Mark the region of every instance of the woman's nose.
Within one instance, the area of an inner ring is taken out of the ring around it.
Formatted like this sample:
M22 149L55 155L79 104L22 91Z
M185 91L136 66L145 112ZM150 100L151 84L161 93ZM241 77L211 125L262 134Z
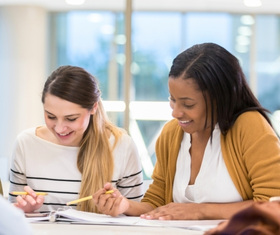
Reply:
M57 133L62 133L67 129L64 123L59 121L58 121L55 126L55 128L54 128Z
M178 106L180 105L174 104L172 108L173 108L172 112L172 116L175 118L177 118L177 119L182 117L184 113L183 112L181 108Z

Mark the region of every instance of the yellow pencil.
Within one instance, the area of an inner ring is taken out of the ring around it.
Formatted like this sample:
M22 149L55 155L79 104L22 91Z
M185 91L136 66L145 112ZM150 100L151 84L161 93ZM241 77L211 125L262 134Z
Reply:
M69 205L76 204L80 202L81 202L92 199L92 196L88 196L86 197L72 201L66 203L67 207ZM114 192L113 190L109 190L104 193L106 194L110 194Z
M106 194L110 194L114 192L113 190L109 190L104 193Z
M26 195L30 193L25 192L18 192L14 191L12 192L11 193L11 194L16 195ZM37 196L38 195L45 195L43 196L48 195L48 193L42 192L35 192Z

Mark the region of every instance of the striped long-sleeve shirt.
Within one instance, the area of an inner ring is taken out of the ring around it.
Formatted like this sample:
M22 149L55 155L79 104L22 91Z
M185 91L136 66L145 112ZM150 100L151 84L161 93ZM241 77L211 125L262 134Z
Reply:
M77 167L77 156L79 148L59 145L49 142L40 138L35 133L37 128L32 128L22 132L17 138L12 158L10 174L10 192L15 191L23 191L23 186L29 185L33 190L48 193L42 206L38 211L46 211L57 210L60 206L65 206L66 202L78 199L81 183L81 174ZM143 195L143 177L140 159L138 153L136 146L131 137L126 134L123 134L115 148L113 153L114 161L114 169L112 181L114 187L116 187L123 195L129 199L140 201ZM12 203L16 201L16 196L9 194L9 199ZM111 144L115 143L112 135L110 139Z

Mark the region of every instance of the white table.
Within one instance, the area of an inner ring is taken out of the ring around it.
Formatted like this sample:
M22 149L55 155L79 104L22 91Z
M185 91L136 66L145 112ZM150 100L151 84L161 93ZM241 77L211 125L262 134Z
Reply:
M123 226L101 225L90 225L88 224L84 225L78 224L56 223L47 223L44 222L40 223L30 223L33 230L33 235L71 235L77 234L86 235L92 234L113 235L137 235L135 234L144 235L142 234L149 235L155 234L166 235L174 234L179 235L183 234L188 235L201 235L205 232L201 231L190 230L178 228L164 227L154 227L132 226Z

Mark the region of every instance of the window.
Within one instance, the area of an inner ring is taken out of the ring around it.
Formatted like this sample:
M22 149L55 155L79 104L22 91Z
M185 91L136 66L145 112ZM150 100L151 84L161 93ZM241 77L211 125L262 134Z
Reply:
M213 42L221 45L238 57L250 85L264 107L268 108L272 112L280 108L280 81L279 76L280 70L279 43L279 16L256 16L222 13L192 12L188 13L174 12L134 12L132 16L132 54L133 62L131 66L132 80L132 86L130 107L130 128L129 132L138 146L146 178L150 178L156 160L154 150L155 142L165 122L171 118L171 110L167 99L169 95L167 84L169 70L173 59L178 53L195 44L205 42ZM125 61L124 46L126 41L124 29L124 17L123 13L104 11L75 11L66 13L55 13L50 16L54 23L53 36L53 44L57 51L56 58L53 68L63 64L73 64L83 67L97 77L100 82L105 107L110 117L117 125L122 126L124 105L123 100L123 66ZM253 56L255 52L257 60Z

